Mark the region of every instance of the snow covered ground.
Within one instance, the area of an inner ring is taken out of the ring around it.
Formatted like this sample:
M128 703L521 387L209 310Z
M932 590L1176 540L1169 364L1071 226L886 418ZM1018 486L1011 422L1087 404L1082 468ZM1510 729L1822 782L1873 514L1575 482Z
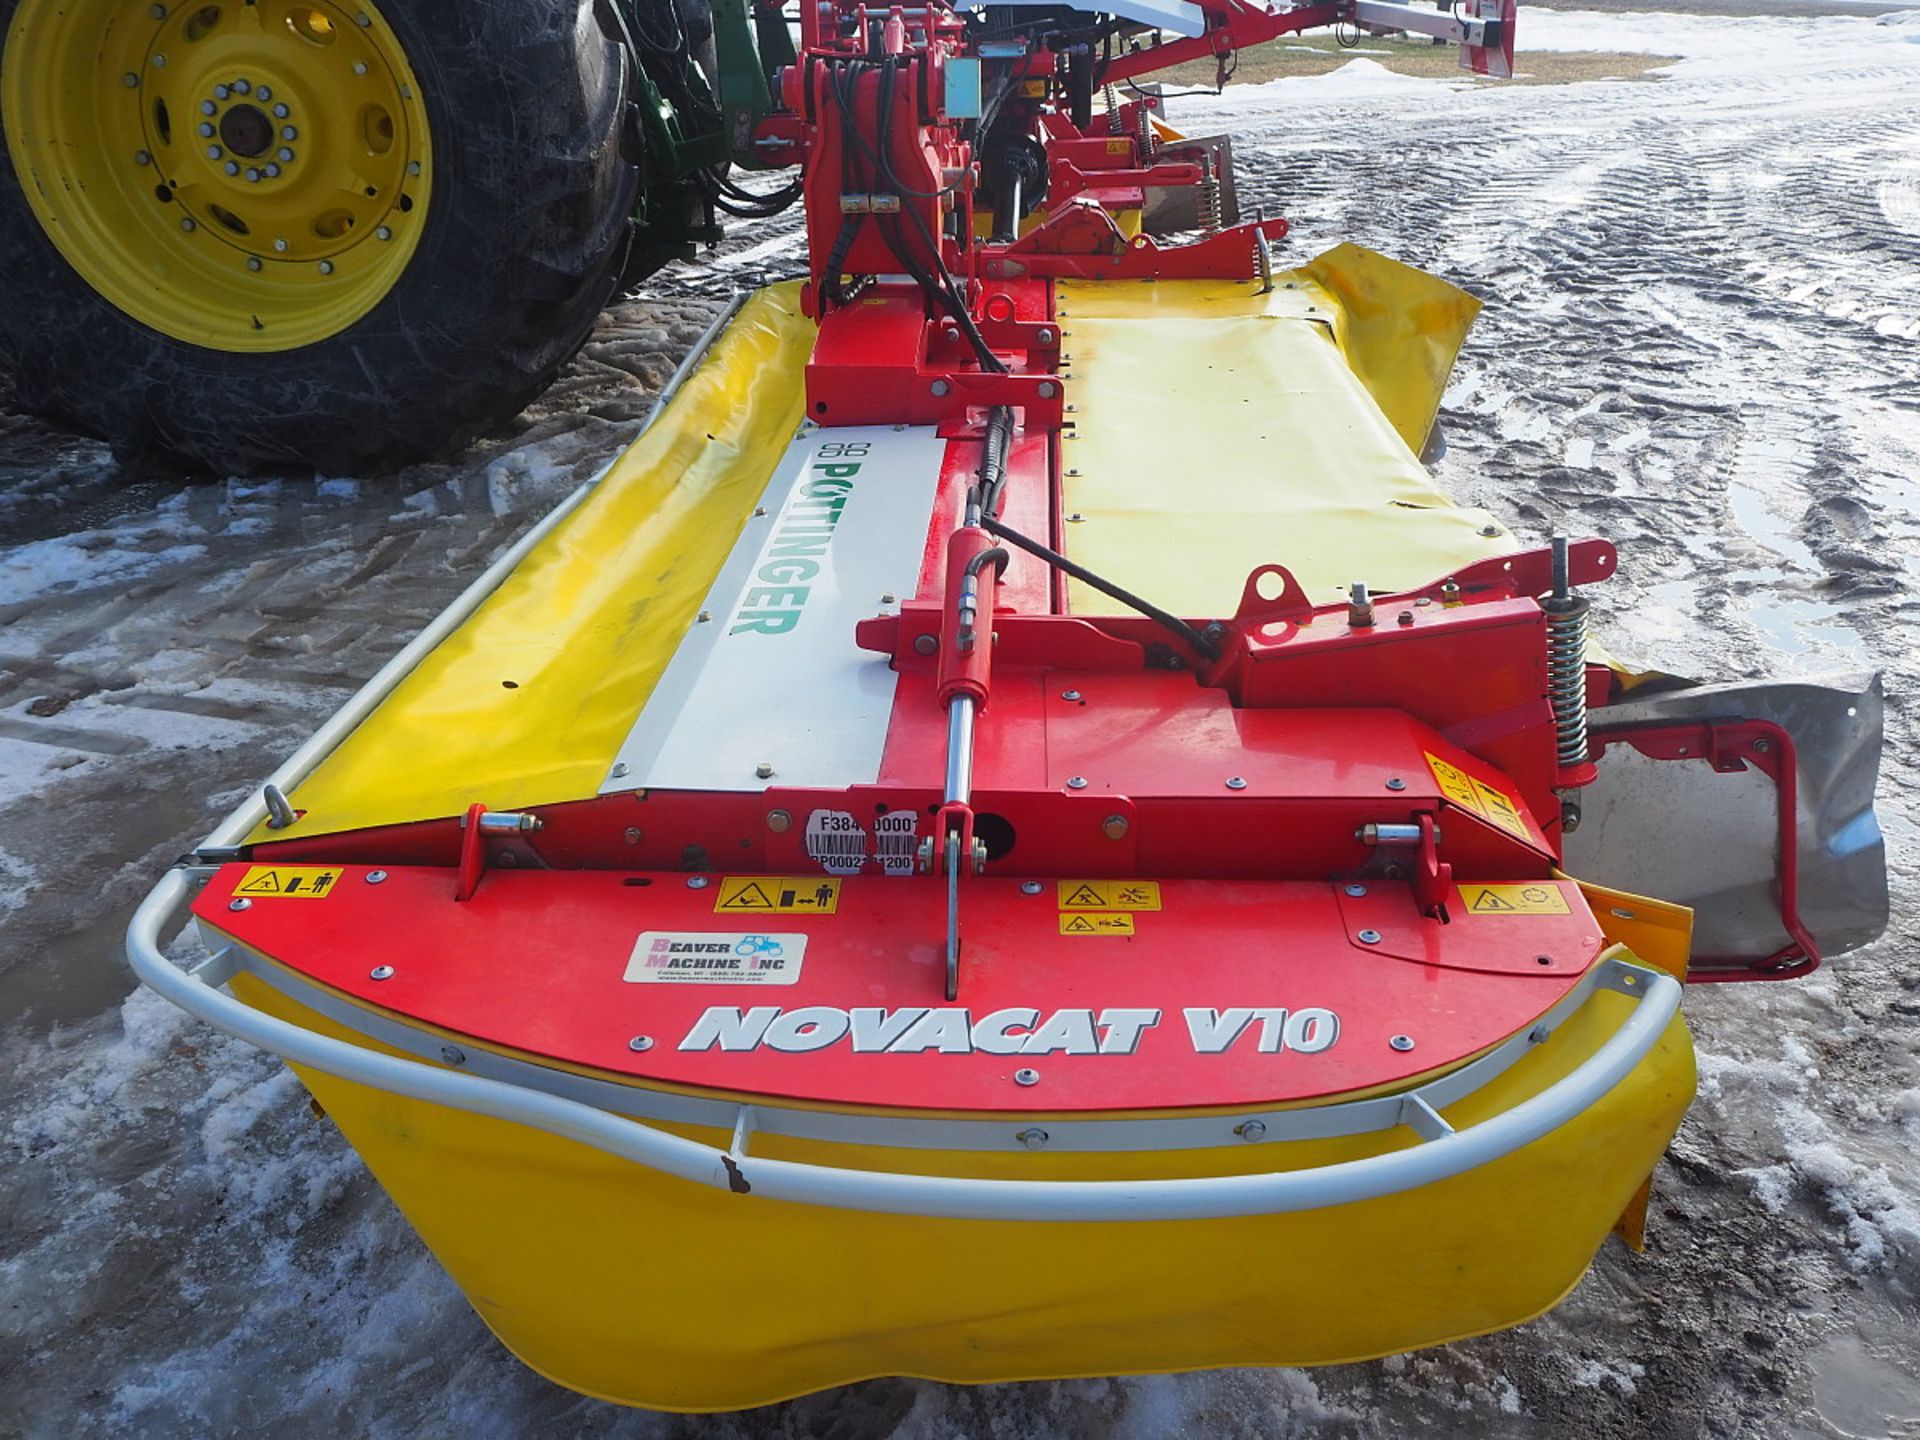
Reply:
M883 1380L739 1417L692 1421L613 1410L548 1386L500 1350L287 1072L130 989L117 935L150 880L537 514L629 439L647 400L726 289L793 263L787 224L744 230L718 255L612 313L559 387L515 427L454 464L383 477L189 483L117 473L94 445L0 414L0 1434L959 1435L1920 1435L1920 913L1916 913L1920 518L1920 25L1852 18L1766 20L1526 11L1520 46L1684 56L1654 80L1500 90L1394 77L1361 60L1334 74L1177 102L1176 124L1237 135L1244 204L1291 216L1298 255L1351 238L1462 281L1488 301L1447 398L1441 479L1537 540L1558 527L1618 541L1624 574L1594 596L1611 647L1702 678L1886 668L1890 749L1879 802L1894 864L1895 924L1887 939L1796 985L1699 988L1687 997L1701 1052L1701 1096L1658 1176L1646 1256L1608 1246L1571 1300L1532 1326L1412 1356L1309 1373L1247 1371L967 1389Z

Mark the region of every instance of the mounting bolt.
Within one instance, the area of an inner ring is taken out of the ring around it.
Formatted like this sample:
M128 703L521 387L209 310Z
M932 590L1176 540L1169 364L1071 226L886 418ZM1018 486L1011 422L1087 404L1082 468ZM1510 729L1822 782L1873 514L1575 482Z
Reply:
M1245 1142L1257 1142L1264 1138L1267 1128L1263 1121L1256 1119L1251 1119L1234 1128L1235 1132Z
M1052 400L1058 393L1058 386L1052 381L1042 381L1037 387L1036 393L1041 400Z
M1015 1138L1029 1150L1038 1150L1046 1144L1049 1138L1048 1132L1038 1127L1030 1127L1017 1134Z
M251 85L246 79L236 79L232 84L233 91L241 95L247 95L251 93Z
M1117 841L1124 838L1129 830L1129 823L1126 816L1116 814L1108 816L1103 822L1102 827L1103 834L1109 839Z
M273 113L276 118L285 119L289 113L289 108L284 102L273 105Z
M626 776L629 772L629 766L624 762L617 762L611 767L610 774L612 778L621 778Z
M407 168L407 173L411 176L418 177L421 173L421 167L419 161L410 161Z
M638 845L644 837L644 831L639 827L627 827L623 833L623 838L628 845Z
M368 68L364 61L356 61L353 66L353 73L357 76L365 76L368 72Z
M212 116L216 114L218 108L214 102L210 100L202 101L199 108L202 114L208 116Z
M394 966L383 964L372 968L369 973L370 978L376 981L382 981L392 978L395 973Z
M1344 891L1349 897L1364 897L1368 892L1367 887L1362 884L1353 883L1345 886Z
M1498 526L1493 524L1482 526L1478 533L1483 537L1490 538L1497 537L1501 532Z
M1080 523L1085 520L1085 516L1080 512L1072 512L1066 517L1069 523Z
M247 910L252 907L252 901L244 897L240 897L231 900L228 908L232 911L238 912Z
M1038 1083L1041 1077L1038 1070L1028 1067L1024 1067L1015 1071L1013 1078L1018 1085L1030 1087Z
M230 98L231 92L228 86L221 84L215 86L213 92L214 99L220 101L226 100Z
M1087 788L1088 782L1085 776L1076 775L1068 778L1066 782L1067 789L1080 790Z
M255 98L264 103L270 99L272 93L270 88L265 85L260 85L255 88Z
M1076 689L1067 689L1061 693L1061 699L1068 702L1077 703L1082 700L1082 693Z
M1389 1041L1390 1047L1396 1051L1403 1052L1412 1051L1415 1047L1415 1043L1412 1038L1403 1034L1398 1034L1391 1037Z
M183 217L179 223L183 232L193 232L196 228L196 222L190 217Z
M282 127L281 134L281 138L286 141L292 141L296 139L298 134L297 128L290 124Z
M372 884L380 884L386 882L389 873L383 869L375 869L368 871L364 878L365 883Z
M383 241L389 241L392 237L392 231L390 227L383 225L376 229L376 236Z
M212 138L216 133L214 125L209 122L203 121L197 127L197 133L203 138Z
M688 888L697 889L706 889L709 883L709 877L703 874L695 874L689 876L686 882Z
M1527 1039L1530 1044L1537 1044L1544 1043L1551 1035L1551 1028L1543 1023L1535 1026L1528 1032Z
M323 275L329 275L333 273L334 269L333 261L323 260L318 263L318 271Z
M263 261L258 257L248 257L246 264L249 271L258 272L263 268Z
M710 611L706 610L702 610L697 613L696 619L697 623L710 623L712 619L712 615Z
M1394 792L1406 791L1407 783L1402 777L1391 777L1385 783L1385 788Z
M220 159L223 153L222 147L217 144L211 144L206 147L205 152L208 159Z
M913 649L922 656L930 656L934 654L938 647L937 637L929 633L924 633L915 638Z
M766 822L768 830L774 833L785 833L791 828L792 820L791 813L783 809L776 809L768 813Z
M290 147L282 146L276 153L276 158L284 163L292 161L295 157L295 153Z
M249 183L257 183L261 177L261 171L256 167L249 167L245 172L245 176Z
M223 164L222 168L225 174L229 176L238 176L240 166L232 160L228 160Z
M372 22L370 16L364 11L356 14L356 23L363 28L370 27Z
M766 779L771 777L774 773L774 765L768 761L761 761L756 764L754 772L757 778Z
M136 88L139 83L139 78L137 74L133 72L127 72L123 74L122 81L123 85L129 88Z
M949 394L951 388L948 382L942 379L936 379L930 386L931 394L936 398L943 398Z
M157 68L164 68L167 62L164 53L156 53L151 58L151 63Z
M440 1050L440 1056L445 1063L451 1066L459 1066L465 1063L466 1057L463 1051L453 1045L443 1045Z
M1053 329L1047 327L1043 327L1036 332L1036 341L1042 345L1050 345L1054 343L1057 337Z
M152 164L152 158L150 153L144 150L140 150L136 152L134 157L136 165L144 167Z
M160 4L154 4L149 7L149 13L150 17L156 20L163 20L166 16L167 12L164 6Z
M288 248L288 242L283 238L276 238L273 242L273 247L276 252L285 252Z
M654 1043L652 1037L643 1034L632 1037L628 1043L628 1047L632 1052L643 1053L651 1049Z
M1358 930L1356 938L1363 944L1372 945L1380 943L1382 937L1379 931L1369 928Z
M1230 790L1238 791L1246 789L1248 783L1244 777L1236 775L1227 778L1224 784Z
M1039 895L1044 889L1043 883L1035 880L1023 881L1020 888L1023 894L1030 895Z

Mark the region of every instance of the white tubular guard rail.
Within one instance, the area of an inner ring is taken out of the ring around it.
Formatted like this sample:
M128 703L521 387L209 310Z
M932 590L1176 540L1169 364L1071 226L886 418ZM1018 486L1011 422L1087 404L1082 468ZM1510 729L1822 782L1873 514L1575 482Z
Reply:
M365 1086L542 1130L694 1183L759 1197L861 1211L1018 1222L1084 1222L1198 1220L1300 1211L1364 1201L1448 1179L1512 1153L1570 1121L1603 1098L1650 1053L1679 1008L1681 987L1671 976L1613 960L1602 961L1603 983L1638 1000L1627 1020L1577 1070L1501 1115L1463 1130L1449 1130L1408 1148L1315 1169L1162 1180L1116 1181L1032 1181L975 1179L837 1168L749 1156L739 1131L732 1150L711 1147L589 1105L531 1088L394 1057L304 1029L256 1010L168 961L159 947L163 928L182 911L192 892L191 875L178 869L168 874L135 912L126 937L129 960L141 980L180 1007L230 1034L292 1061Z

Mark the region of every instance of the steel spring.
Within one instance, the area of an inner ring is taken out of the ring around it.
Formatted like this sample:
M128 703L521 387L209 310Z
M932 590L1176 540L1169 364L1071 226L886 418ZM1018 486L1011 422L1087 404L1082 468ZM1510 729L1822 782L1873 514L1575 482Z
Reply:
M1113 84L1107 84L1103 91L1107 117L1109 134L1118 136L1121 132L1121 119L1120 104L1117 89Z
M1200 228L1210 234L1217 233L1222 227L1222 187L1213 165L1211 156L1207 156L1198 197L1198 216Z
M1139 104L1137 112L1139 133L1137 137L1140 153L1140 158L1143 165L1151 162L1154 156L1156 147L1156 137L1152 123L1151 110L1147 100L1143 97Z
M1546 609L1549 696L1557 732L1557 760L1561 767L1583 766L1589 759L1586 660L1589 606L1584 598L1573 597L1548 602Z

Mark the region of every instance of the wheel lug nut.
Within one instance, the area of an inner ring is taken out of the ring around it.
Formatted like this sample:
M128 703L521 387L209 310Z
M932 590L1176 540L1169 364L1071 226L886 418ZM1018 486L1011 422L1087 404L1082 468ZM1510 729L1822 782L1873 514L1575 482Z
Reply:
M298 133L296 127L291 125L283 126L281 134L284 140L291 141L296 139Z
M386 241L390 240L392 236L392 231L390 227L383 225L377 228L376 233L377 237L381 240Z
M277 153L277 158L283 162L291 162L295 157L295 153L291 148L283 147Z
M231 92L228 86L221 84L214 87L213 94L215 100L224 101L230 97Z
M421 172L421 167L419 161L411 161L407 166L409 176L418 176Z
M319 262L318 269L322 275L329 275L333 273L334 267L333 262L324 260Z
M272 93L269 87L265 85L261 85L256 88L255 92L256 98L262 102L267 102L270 98Z
M215 103L210 100L201 101L200 110L204 115L211 116L217 113L217 107Z
M210 122L201 122L197 127L198 133L204 138L211 138L215 133L215 128Z
M139 82L139 78L137 74L132 72L123 73L122 84L128 88L134 88L138 86Z
M281 171L279 164L270 164L263 169L263 175L267 178L276 178L280 175Z
M276 238L273 242L273 246L276 252L285 252L288 248L288 242L282 238Z
M213 159L221 159L222 149L218 144L206 146L206 153L208 158Z
M236 79L232 85L232 89L237 93L241 95L246 95L250 93L251 89L249 82L244 79Z
M257 257L249 257L246 262L247 267L250 271L257 272L262 269L263 262Z
M240 168L236 161L229 160L224 163L223 167L224 173L230 176L237 176Z
M286 118L289 113L289 107L284 103L278 103L273 106L273 113L276 118Z
M257 183L261 177L261 173L258 168L250 167L245 172L245 176L249 183Z

